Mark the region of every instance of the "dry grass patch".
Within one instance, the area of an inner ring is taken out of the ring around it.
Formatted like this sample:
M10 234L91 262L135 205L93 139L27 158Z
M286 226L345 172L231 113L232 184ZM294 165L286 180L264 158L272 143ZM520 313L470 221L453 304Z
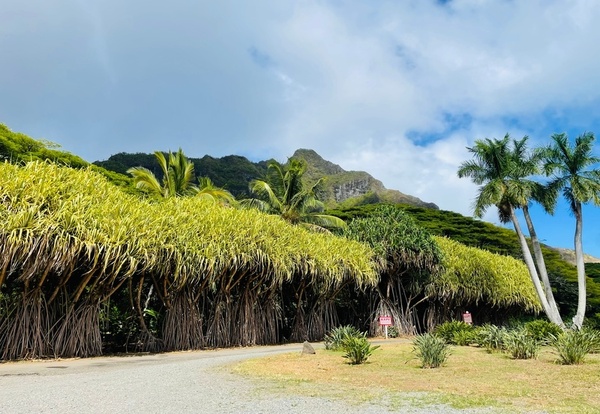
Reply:
M504 412L538 411L568 413L598 413L600 405L600 355L590 355L585 364L577 366L564 366L555 363L557 357L550 348L544 348L537 360L514 360L503 354L488 354L482 349L470 347L453 347L451 356L445 365L438 369L421 369L413 353L411 344L383 344L365 365L353 366L346 363L339 352L320 350L314 355L286 354L246 361L236 366L235 371L249 376L273 380L272 384L291 392L314 395L339 396L356 402L378 399L385 393L391 400L418 395L421 403L447 403L455 407L495 407Z

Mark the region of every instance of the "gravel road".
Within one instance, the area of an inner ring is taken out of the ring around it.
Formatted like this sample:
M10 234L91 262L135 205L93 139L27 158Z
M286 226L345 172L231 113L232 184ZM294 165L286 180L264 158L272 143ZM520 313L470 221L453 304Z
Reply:
M223 367L240 360L286 352L300 352L302 345L293 344L283 346L243 348L209 351L181 352L155 355L116 357L104 357L85 359L5 363L0 365L0 413L248 413L355 413L458 413L459 411L442 406L420 408L407 406L394 411L385 405L367 404L357 405L327 398L290 395L275 393L267 387L261 387L260 383L233 374Z

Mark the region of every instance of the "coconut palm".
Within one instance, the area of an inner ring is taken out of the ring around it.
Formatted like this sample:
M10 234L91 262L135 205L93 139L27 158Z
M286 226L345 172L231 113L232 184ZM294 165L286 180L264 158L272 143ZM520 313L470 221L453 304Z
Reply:
M568 202L571 210L575 217L576 223L574 242L578 280L578 301L577 312L573 319L573 323L577 328L581 328L585 316L586 298L586 279L583 255L582 236L583 221L582 216L582 204L590 202L596 205L600 205L600 169L589 169L594 165L600 163L600 158L592 155L592 149L595 138L592 133L584 133L576 138L573 146L565 133L552 135L552 144L546 148L545 172L552 177L547 186L549 192L555 199L560 191Z
M136 188L143 190L156 197L161 198L167 198L177 196L190 195L195 192L196 187L193 183L194 175L194 165L185 156L181 148L175 153L168 152L168 160L162 152L158 151L154 152L157 161L163 173L162 185L154 174L149 170L143 167L132 167L127 172L133 176Z
M196 191L196 196L218 202L224 205L235 205L236 201L235 197L228 191L222 188L215 186L211 179L207 177L202 177L198 179L199 185Z
M473 208L475 217L482 217L489 206L497 206L500 220L504 223L511 221L520 242L522 252L533 283L543 308L548 318L559 326L564 326L558 311L544 266L542 271L544 275L541 281L528 245L515 212L519 208L524 211L530 232L534 234L536 241L536 255L538 264L543 264L543 259L531 220L529 215L528 206L530 200L535 199L543 200L543 194L539 185L526 178L536 172L539 164L539 155L528 157L526 148L527 136L519 141L513 140L511 149L510 142L510 137L508 133L502 140L494 139L477 140L472 148L467 149L474 155L474 160L464 162L459 168L458 177L470 177L474 183L481 186Z
M280 215L283 219L293 224L298 224L318 231L322 231L328 228L341 228L345 227L344 221L334 216L323 214L324 206L316 197L316 191L323 179L319 180L313 185L306 189L302 179L306 169L306 162L302 160L291 158L285 166L275 161L269 164L266 180L254 180L250 182L250 191L260 198L244 200L244 205L257 208L262 211L272 214Z

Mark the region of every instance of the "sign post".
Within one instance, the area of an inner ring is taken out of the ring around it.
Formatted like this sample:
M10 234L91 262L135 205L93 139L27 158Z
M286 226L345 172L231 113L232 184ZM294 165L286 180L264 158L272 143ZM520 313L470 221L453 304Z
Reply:
M385 334L385 338L388 339L388 326L391 326L392 324L392 317L387 315L383 316L380 316L379 319L379 324L384 327Z
M473 323L472 319L472 315L468 312L470 311L466 311L462 316L463 316L463 321L468 324L472 325Z

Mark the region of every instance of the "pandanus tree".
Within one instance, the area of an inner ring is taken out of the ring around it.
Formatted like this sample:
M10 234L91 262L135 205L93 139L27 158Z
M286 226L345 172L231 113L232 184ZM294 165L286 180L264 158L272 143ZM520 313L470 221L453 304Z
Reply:
M159 203L125 193L91 170L76 170L47 163L29 163L23 166L0 163L0 313L0 360L32 358L100 355L102 351L101 321L116 298L126 297L130 303L123 306L139 314L151 288L155 293L154 308L162 321L149 338L142 316L132 331L141 350L174 350L275 343L283 340L283 329L310 331L311 320L322 319L323 312L313 306L322 296L332 301L342 285L365 289L377 282L372 250L363 244L326 233L315 233L254 210L224 208L198 197L170 197ZM303 329L284 308L302 291L310 318ZM324 324L323 329L331 329L331 324Z
M256 208L266 213L279 215L285 220L293 224L298 224L314 230L321 231L328 229L345 227L345 222L334 216L323 214L324 206L322 202L317 199L316 190L321 183L322 179L311 186L306 186L303 181L303 176L306 170L306 162L302 160L291 158L285 166L275 161L269 163L267 175L265 180L254 180L250 182L250 190L258 198L244 200L243 205Z
M581 328L585 316L586 300L586 279L583 255L582 235L583 229L583 223L582 204L591 202L596 205L600 205L600 170L589 168L600 162L600 158L592 155L592 147L595 139L593 133L585 133L575 139L574 145L570 143L566 134L552 134L552 144L545 149L545 172L552 178L547 186L549 194L555 199L561 190L576 220L576 225L574 237L574 242L578 280L578 301L577 312L573 319L574 326Z
M541 157L538 152L530 153L527 149L527 136L520 140L513 140L512 144L508 134L502 139L493 139L477 140L474 146L468 149L473 155L474 159L461 164L458 171L458 177L470 177L474 183L480 186L474 205L474 217L481 217L489 207L494 206L498 208L499 217L502 223L512 222L520 244L524 260L545 313L551 322L564 327L547 274L541 250L529 212L529 202L537 201L549 210L552 204L542 185L528 178L540 172ZM521 209L526 219L536 258L537 268L516 214L516 209Z
M389 314L393 316L396 326L405 334L416 334L419 323L415 310L417 305L429 299L424 289L440 271L442 258L441 250L428 232L419 226L404 212L395 206L386 205L377 208L375 212L368 217L354 219L344 231L345 236L371 246L376 253L380 266L380 276L374 298L370 298L369 302L373 304L371 311L373 323L376 315Z

